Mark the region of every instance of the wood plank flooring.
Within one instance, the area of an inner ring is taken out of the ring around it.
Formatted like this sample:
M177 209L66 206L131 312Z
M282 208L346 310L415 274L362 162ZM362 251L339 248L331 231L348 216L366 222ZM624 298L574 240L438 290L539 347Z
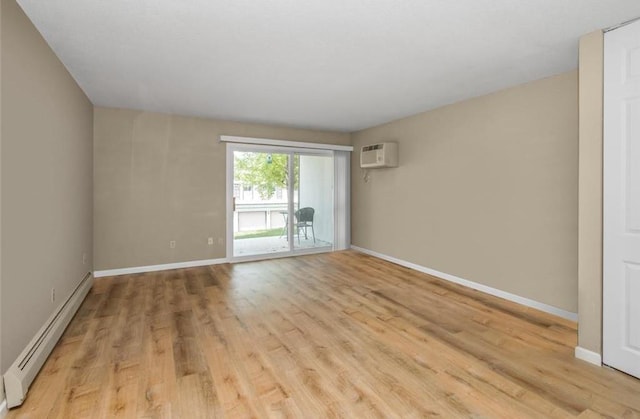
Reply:
M610 369L593 366L572 357L577 335L574 323L422 274L363 254L351 251L232 265L224 265L97 279L90 293L35 381L23 406L11 411L8 418L263 418L274 417L311 418L328 417L367 418L419 417L550 418L640 417L640 381Z

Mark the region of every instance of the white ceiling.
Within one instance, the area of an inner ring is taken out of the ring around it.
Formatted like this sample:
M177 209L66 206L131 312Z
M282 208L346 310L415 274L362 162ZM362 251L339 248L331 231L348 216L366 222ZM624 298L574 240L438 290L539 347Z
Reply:
M95 105L344 131L362 129L474 96L577 68L578 39L583 34L640 16L640 0L627 0L221 0L17 0Z

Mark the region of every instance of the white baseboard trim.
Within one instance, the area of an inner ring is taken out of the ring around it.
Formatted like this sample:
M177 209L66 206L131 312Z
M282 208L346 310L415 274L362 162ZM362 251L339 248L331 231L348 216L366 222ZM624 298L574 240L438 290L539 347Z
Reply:
M94 277L96 278L110 276L115 276L129 274L142 273L160 271L184 268L196 267L220 264L229 262L226 258L222 258L218 259L214 259L200 260L154 265L134 267L94 271Z
M575 356L576 358L595 365L598 366L602 366L602 359L601 355L595 352L586 349L576 345L575 350Z
M407 267L415 270L424 273L461 285L501 298L529 307L561 317L572 321L577 322L578 318L577 313L572 312L507 292L478 283L458 277L393 257L367 249L352 245L351 248L359 252L363 253Z
M8 413L7 402L5 398L0 404L0 419L5 418Z

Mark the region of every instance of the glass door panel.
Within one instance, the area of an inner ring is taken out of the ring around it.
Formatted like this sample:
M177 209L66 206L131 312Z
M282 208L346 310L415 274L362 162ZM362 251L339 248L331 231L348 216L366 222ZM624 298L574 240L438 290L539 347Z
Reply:
M292 232L294 237L292 242L295 249L332 248L334 238L334 160L332 155L318 155L295 153L293 158L294 166L294 180L293 191L294 215Z
M279 153L244 151L233 151L233 257L239 257L257 255L265 255L290 251L289 202L290 189L289 185L290 153Z

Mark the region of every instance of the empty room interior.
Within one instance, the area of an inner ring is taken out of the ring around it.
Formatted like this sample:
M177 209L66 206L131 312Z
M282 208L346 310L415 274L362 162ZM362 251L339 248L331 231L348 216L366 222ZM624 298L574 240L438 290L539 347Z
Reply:
M315 418L330 417L559 418L640 417L640 4L634 0L423 1L194 1L0 0L0 418Z

